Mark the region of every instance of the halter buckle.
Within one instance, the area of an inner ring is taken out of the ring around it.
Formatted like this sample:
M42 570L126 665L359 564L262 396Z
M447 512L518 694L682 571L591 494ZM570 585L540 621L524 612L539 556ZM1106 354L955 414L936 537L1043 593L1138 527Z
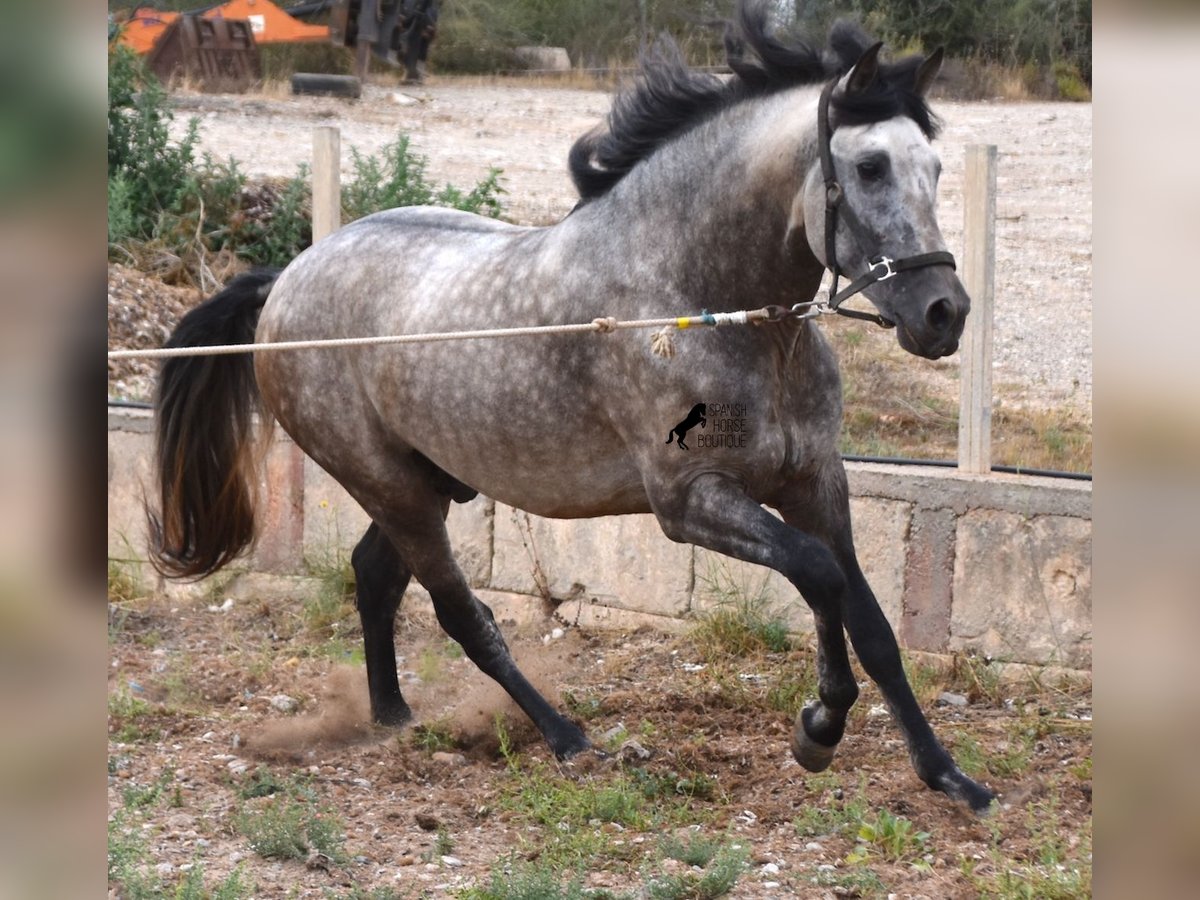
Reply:
M895 276L898 273L891 267L894 260L886 256L882 256L878 261L868 263L870 272L873 276L878 267L882 266L884 270L884 274L874 278L878 282L885 281Z

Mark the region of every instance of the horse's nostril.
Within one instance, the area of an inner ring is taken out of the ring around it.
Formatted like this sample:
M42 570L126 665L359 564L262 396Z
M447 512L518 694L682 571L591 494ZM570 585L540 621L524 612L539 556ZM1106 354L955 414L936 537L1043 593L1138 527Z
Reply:
M945 331L952 326L956 318L954 307L950 300L946 298L942 298L935 301L926 309L926 321L930 328L938 332Z

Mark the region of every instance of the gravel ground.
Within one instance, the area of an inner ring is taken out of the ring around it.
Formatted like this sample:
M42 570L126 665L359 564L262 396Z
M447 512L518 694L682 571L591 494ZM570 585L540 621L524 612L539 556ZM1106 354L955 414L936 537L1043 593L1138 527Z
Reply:
M946 124L939 145L944 164L939 217L950 249L961 256L963 148L969 143L993 143L999 147L995 352L995 382L1005 399L1018 405L1070 407L1090 417L1092 381L1091 342L1091 104L1050 103L941 103L935 105ZM491 166L502 168L508 217L522 224L550 224L568 213L576 198L566 170L566 154L572 141L603 118L610 103L605 92L529 85L519 82L459 82L444 79L413 90L368 85L360 102L327 98L178 94L175 131L181 135L191 115L199 119L201 149L221 158L233 156L248 175L289 176L310 159L312 128L332 124L341 128L343 178L352 174L350 147L371 155L402 132L410 135L414 148L429 159L429 172L436 180L468 185L482 178Z

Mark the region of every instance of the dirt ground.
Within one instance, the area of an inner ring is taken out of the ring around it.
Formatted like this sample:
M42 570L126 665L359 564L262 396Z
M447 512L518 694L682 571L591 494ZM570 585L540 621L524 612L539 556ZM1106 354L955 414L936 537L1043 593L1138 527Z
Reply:
M218 587L195 599L138 599L131 590L111 605L109 789L110 845L119 848L114 896L136 896L140 878L166 892L191 876L214 888L235 878L247 897L421 897L560 896L482 893L497 875L514 885L541 872L616 896L717 896L686 888L708 873L670 858L671 843L713 842L737 860L730 897L1089 897L1091 858L1091 699L1086 685L1042 677L1001 683L984 663L963 660L957 671L937 671L909 660L910 675L938 733L963 765L998 791L1002 806L985 821L921 785L876 691L866 682L832 769L809 775L791 759L787 742L794 712L813 695L811 649L741 650L708 634L589 632L552 620L506 629L519 661L541 689L578 721L608 758L588 754L558 765L523 716L420 612L399 627L397 648L403 688L416 713L417 726L394 731L370 726L356 617L348 604L319 606L282 595L266 600L235 599ZM332 847L307 841L289 860L262 849L248 820L289 802L309 816L324 816L335 834ZM685 890L654 893L675 877Z

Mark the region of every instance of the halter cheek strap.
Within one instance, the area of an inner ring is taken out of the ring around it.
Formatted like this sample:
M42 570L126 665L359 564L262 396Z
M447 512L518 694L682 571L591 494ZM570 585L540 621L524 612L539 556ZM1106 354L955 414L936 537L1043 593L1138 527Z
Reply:
M834 79L825 86L820 96L818 110L818 140L820 161L826 193L825 228L826 262L832 276L828 299L818 306L848 317L871 321L885 328L894 327L894 323L880 314L839 307L844 301L876 283L885 281L904 271L936 265L948 265L955 269L954 256L946 251L937 251L896 259L884 255L868 260L867 271L849 284L845 289L838 291L841 270L837 260L836 240L839 217L843 219L860 246L867 246L871 236L851 208L844 203L844 191L836 176L831 147L832 130L829 114L830 99L838 82ZM810 307L815 304L809 302L796 307Z

